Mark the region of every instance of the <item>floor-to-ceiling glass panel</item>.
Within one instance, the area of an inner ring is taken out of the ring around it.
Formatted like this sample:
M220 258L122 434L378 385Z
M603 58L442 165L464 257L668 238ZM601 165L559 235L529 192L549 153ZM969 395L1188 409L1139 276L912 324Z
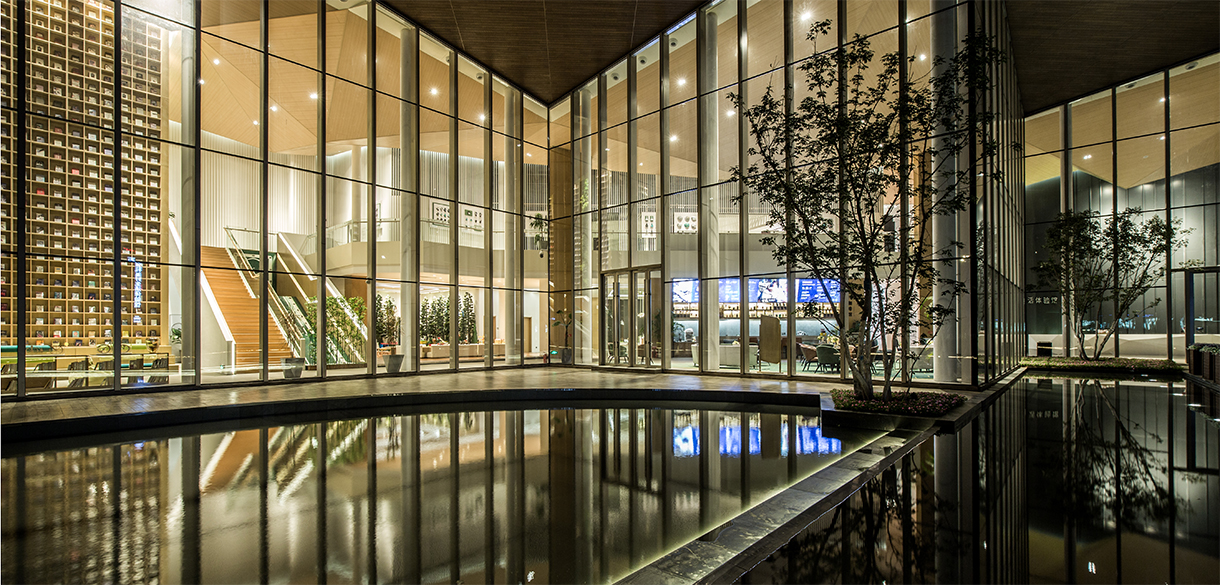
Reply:
M1163 133L1165 129L1165 117L1164 74L1159 73L1119 86L1116 90L1116 138L1120 140L1127 138ZM1121 170L1124 161L1120 160L1119 165Z
M318 133L319 75L316 71L274 57L269 59L268 116L268 160L283 165L319 172L318 155Z
M452 287L427 284L419 284L419 307L420 370L449 369L451 360L450 329L451 295Z
M450 101L450 66L452 54L450 50L428 36L421 34L419 40L419 95L420 105L433 111L447 114L452 113L452 107Z
M323 279L326 290L324 341L327 347L327 377L368 374L367 363L370 337L376 334L368 329L366 316L371 309L368 305L370 282L363 278L332 277ZM270 344L268 348L269 355L274 351ZM269 333L269 345L273 338Z
M548 340L551 333L548 315L548 294L527 290L522 293L522 350L524 363L546 363L548 348Z
M457 317L457 334L456 343L452 346L458 351L459 367L482 367L486 366L487 350L484 342L486 329L484 317L488 310L488 290L484 288L473 288L463 287L458 290ZM503 312L493 313L493 321Z
M823 52L836 47L837 41L837 4L836 0L795 0L793 4L792 21L793 19L792 32L793 56L794 60L799 61L813 55L815 51ZM811 28L814 24L829 19L831 35L817 38L816 43L808 38Z
M1170 93L1169 97L1170 117L1170 128L1176 130L1220 121L1220 62L1220 54L1214 54L1177 67L1170 71Z
M319 4L312 2L301 2L294 0L269 0L267 8L268 20L268 50L271 54L314 69L320 69L318 62L318 44L316 36L318 29L318 16Z
M707 27L703 32L707 35L703 42L706 52L700 65L704 69L700 70L699 87L702 93L728 86L737 82L738 76L738 52L739 42L738 37L737 2L722 1L704 9Z
M626 204L603 210L601 214L602 221L600 242L602 247L602 269L606 270L624 268L628 266L629 260L628 256L629 248L628 220L629 208Z
M672 369L698 368L699 356L695 353L698 349L699 315L699 294L700 288L698 279L689 278L676 280L666 285L672 300L672 312L669 322L674 338L670 356Z
M789 300L788 281L784 273L776 273L757 278L747 279L748 321L750 344L758 347L757 372L786 373L795 357L791 352L793 347L792 338L788 334L788 314Z
M628 62L624 60L610 67L605 74L606 92L606 127L610 128L628 121Z
M663 138L669 141L669 177L663 186L668 194L694 188L697 184L698 171L699 141L697 130L697 103L692 100L668 109L668 136Z
M372 84L369 74L368 52L369 38L368 5L360 5L345 9L342 4L338 5L326 3L324 17L326 21L325 60L324 67L328 75L333 75L361 85L368 86Z
M637 179L632 188L631 200L636 201L660 195L660 155L661 147L660 124L660 113L653 113L634 122L636 129L636 143L635 147Z
M664 218L665 226L667 230L664 256L669 269L669 276L674 279L695 278L699 277L699 233L698 228L699 222L697 201L698 191L694 190L667 196L668 217Z
M227 2L215 3L201 2L199 6L200 14L200 26L204 32L219 35L252 48L261 47L260 38L260 5L256 3Z
M760 0L747 7L747 30L741 44L747 52L747 63L746 76L752 76L784 66L784 2L775 0Z
M660 90L661 68L660 58L661 52L661 40L657 39L637 51L633 56L636 73L636 116L643 116L655 112L660 109Z
M669 85L669 98L663 106L680 103L695 97L698 88L696 39L697 33L696 20L693 15L680 26L668 32L669 42L667 49L669 53L668 73Z
M632 264L636 266L659 264L661 260L661 251L659 245L659 213L660 197L631 204L631 210L634 226L632 257Z
M1102 91L1073 102L1069 105L1071 120L1071 148L1079 148L1110 141L1113 135L1113 128L1111 96L1109 91ZM1110 164L1107 159L1106 164Z
M900 18L897 0L865 0L858 2L848 3L846 12L847 28L847 41L856 35L868 36L883 30L896 26Z
M199 70L200 120L202 133L200 146L208 149L255 158L260 157L260 133L261 53L250 48L212 35L202 34L199 39L202 59Z
M440 200L429 197L420 197L419 242L419 275L421 282L446 283L451 282L451 273L455 259L454 255L452 230L450 224L450 216L453 211L454 204L449 201Z
M598 289L585 289L574 291L574 332L575 363L583 365L597 364L601 353L599 347L603 336L599 326L601 310L601 296Z

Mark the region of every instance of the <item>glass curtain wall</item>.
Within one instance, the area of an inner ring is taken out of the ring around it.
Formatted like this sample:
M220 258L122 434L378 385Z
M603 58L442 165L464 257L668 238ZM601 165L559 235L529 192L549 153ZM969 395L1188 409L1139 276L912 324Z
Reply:
M3 7L3 237L1 325L4 394L410 372L428 368L491 367L545 359L549 300L540 295L547 275L548 127L545 107L375 1L336 4L308 1L197 2L5 0Z
M815 281L776 261L762 239L775 235L762 202L731 178L731 168L748 166L749 130L727 97L733 92L754 105L769 87L796 87L789 99L799 100L806 95L798 67L815 49L804 37L812 23L826 19L839 24L829 50L857 34L868 38L877 52L900 52L914 56L911 79L927 75L936 37L954 42L974 23L994 35L1002 48L1009 44L1002 12L983 3L885 1L841 4L830 0L723 0L707 4L578 88L551 108L552 157L564 167L551 166L553 190L572 189L572 201L555 204L553 230L573 242L572 263L552 262L552 326L571 321L571 334L552 334L552 342L580 364L639 365L621 345L640 345L638 325L634 342L618 333L628 322L601 323L623 312L618 303L599 302L599 295L621 296L622 274L659 269L659 323L648 332L657 338L661 367L671 370L795 376L844 376L829 354L818 360L818 345L830 346L829 303L843 302L837 295L820 293ZM918 359L907 359L900 375L916 382L984 383L1014 368L1024 342L1023 317L1019 311L1023 264L1016 251L1022 244L1021 157L1011 150L979 165L975 207L950 220L941 237L971 244L954 263L957 275L973 293L958 300L956 324L944 328L935 345L925 343L930 331L904 331L909 349L924 348ZM984 137L1007 145L1022 139L1023 127L1013 67L1003 64L991 73L997 87L984 104L999 115Z
M1024 294L1029 354L1049 348L1054 355L1080 351L1062 312L1057 288L1039 286L1031 268L1047 256L1041 244L1060 211L1094 211L1106 219L1127 210L1140 208L1139 223L1155 216L1183 223L1185 247L1171 251L1165 261L1171 271L1127 311L1116 315L1114 307L1102 307L1102 320L1088 319L1083 324L1086 345L1091 346L1094 337L1114 328L1115 334L1103 355L1184 360L1189 343L1220 343L1220 264L1216 230L1220 201L1216 188L1220 178L1220 89L1220 55L1213 54L1096 93L1025 119L1025 227L1027 279L1033 286Z

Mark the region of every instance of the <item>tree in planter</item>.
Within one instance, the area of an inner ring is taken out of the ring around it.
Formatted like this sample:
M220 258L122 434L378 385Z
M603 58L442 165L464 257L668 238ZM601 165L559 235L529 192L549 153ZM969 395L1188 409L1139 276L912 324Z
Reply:
M397 307L389 296L377 295L375 299L376 318L375 323L376 338L381 345L396 345L398 341L398 334L401 320L398 316Z
M1097 360L1116 330L1116 320L1135 316L1130 310L1166 273L1165 259L1168 251L1186 246L1184 237L1191 230L1182 230L1180 219L1168 223L1158 214L1143 222L1137 221L1141 208L1130 208L1104 219L1094 211L1061 213L1048 231L1044 245L1049 257L1034 268L1041 286L1058 286L1063 313L1069 322L1081 356L1085 360ZM1094 338L1091 349L1086 342L1086 323L1093 323ZM1116 317L1102 333L1101 325L1112 310ZM1145 309L1159 304L1161 298L1155 298Z
M934 243L932 224L968 208L973 164L995 160L1001 148L985 131L997 116L985 107L984 99L992 85L988 72L1004 58L986 35L969 33L957 55L934 57L930 76L919 79L902 79L903 61L914 62L915 57L890 53L876 59L867 39L859 37L835 51L819 53L815 43L832 32L829 20L813 24L808 36L815 44L815 56L799 66L810 94L786 112L784 97L775 95L772 87L748 103L740 94L729 95L736 109L746 115L751 141L748 169L734 168L733 177L743 182L750 193L769 208L769 224L778 228L760 240L773 247L775 261L816 278L824 297L833 298L828 282L839 282L842 302L830 304L829 314L843 351L855 350L847 362L857 397L874 398L872 373L875 339L884 370L883 398L890 399L893 376L905 357L891 347L894 339L918 327L936 333L949 319L965 284L941 269L964 251L961 244L948 237ZM920 310L921 287L936 286L942 291L925 310ZM976 137L975 159L956 166ZM811 304L806 307L807 317L822 318ZM999 182L1003 178L994 170L989 178ZM929 161L919 168L915 159Z
M478 343L478 336L477 321L474 308L473 296L468 292L464 292L461 301L458 318L458 335L459 343L464 344L473 344Z

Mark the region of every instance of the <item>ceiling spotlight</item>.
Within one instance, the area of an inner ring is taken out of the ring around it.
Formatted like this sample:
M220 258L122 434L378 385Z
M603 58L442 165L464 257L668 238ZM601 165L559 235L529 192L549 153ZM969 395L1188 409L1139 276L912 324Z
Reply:
M213 60L213 64L215 65L219 65L220 64L220 60L218 58L214 58Z
M1192 70L1198 66L1198 61L1194 61L1196 62L1192 62L1186 66L1186 70Z
M254 120L253 123L255 126L259 125L259 121L258 120Z
M677 81L678 86L684 86L686 82L685 78L679 78Z
M640 162L642 163L639 163L639 166L644 166L644 163Z
M677 46L677 40L675 39L671 39L670 42L670 47L672 48Z
M527 158L528 157L532 157L532 153L526 153Z
M1165 97L1161 97L1159 100L1160 103L1164 103L1166 100L1166 98Z
M275 105L271 105L270 108L271 111L274 112L278 111L278 106Z
M1092 156L1091 154L1087 154L1083 156L1083 160L1088 160L1092 158Z
M640 65L645 65L647 62L647 58L645 57L640 57L639 62Z
M734 110L729 110L727 111L726 112L726 116L730 117L734 116L735 112Z
M485 114L480 113L478 117L480 122L487 120Z
M315 92L309 94L310 99L318 99L318 94Z
M200 86L205 84L205 80L201 78L200 78L198 82Z
M439 93L439 89L434 87L430 89L430 94L434 96L438 95Z
M671 135L669 140L671 141L669 142L675 142L678 140L678 136L676 135Z
M1135 87L1135 83L1133 82L1128 84L1124 87L1127 89L1130 89Z
M1164 141L1165 140L1165 136L1163 135L1162 134L1159 138L1160 141Z
M920 54L919 56L919 60L921 61L925 61L927 57L926 54Z
M812 16L811 12L807 11L806 11L801 14L800 20L804 22L805 21L807 21L812 18Z
M614 81L618 81L619 79L619 75L618 73L614 73L611 75L611 79Z
M476 80L479 81L483 81L483 76L482 74L478 74L477 76L476 74Z

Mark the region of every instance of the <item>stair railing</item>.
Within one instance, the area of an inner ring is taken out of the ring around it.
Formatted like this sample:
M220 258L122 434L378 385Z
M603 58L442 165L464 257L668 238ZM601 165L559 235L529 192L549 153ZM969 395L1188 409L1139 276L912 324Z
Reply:
M290 313L279 296L272 291L267 296L267 305L273 321L276 325L281 335L289 345L294 356L300 357L305 356L305 334L294 319L290 318ZM227 251L237 268L242 281L252 298L259 297L254 291L260 289L259 278L255 274L261 274L250 263L234 232L254 233L257 237L258 232L237 228L225 227L228 242Z

